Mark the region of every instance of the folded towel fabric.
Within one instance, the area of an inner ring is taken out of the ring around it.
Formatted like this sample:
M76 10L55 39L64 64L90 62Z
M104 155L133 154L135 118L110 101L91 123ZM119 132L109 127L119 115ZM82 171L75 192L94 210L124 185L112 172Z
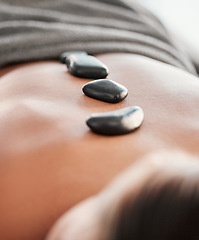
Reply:
M132 0L41 0L0 0L0 67L12 63L28 61L50 59L58 59L59 55L64 51L79 50L84 50L91 54L115 52L124 52L138 54L172 65L185 70L196 75L196 71L190 59L177 49L172 42L167 32L159 20L148 11Z

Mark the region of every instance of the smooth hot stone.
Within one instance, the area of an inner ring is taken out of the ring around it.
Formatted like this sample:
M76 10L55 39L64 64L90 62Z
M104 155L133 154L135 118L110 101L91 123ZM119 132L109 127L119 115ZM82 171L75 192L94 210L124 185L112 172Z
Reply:
M143 121L144 117L144 113L142 109L140 107L136 106L133 106L113 111L101 113L97 113L93 114L88 118L86 122L89 127L93 132L104 135L120 135L129 133L139 128Z
M108 74L108 68L101 62L96 58L94 56L83 54L72 54L68 56L67 57L65 61L65 62L68 68L68 71L73 75L81 78L94 79L105 78Z
M117 103L125 99L128 94L128 92L127 88L122 85L111 80L105 79L101 79L99 80L95 80L88 83L83 86L82 90L85 94L86 95L92 98L107 102L113 103Z
M84 55L88 55L87 52L83 51L66 51L68 52L64 52L61 54L59 59L61 63L65 64L68 57L69 56L75 54L75 55L79 55L83 54Z

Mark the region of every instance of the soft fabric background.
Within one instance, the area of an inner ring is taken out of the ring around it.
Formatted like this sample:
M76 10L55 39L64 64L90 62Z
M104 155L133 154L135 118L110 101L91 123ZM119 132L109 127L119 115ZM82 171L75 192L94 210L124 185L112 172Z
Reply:
M162 25L153 15L135 2L126 0L41 0L0 0L0 65L3 66L10 63L47 59L57 59L62 51L75 50L84 50L92 54L111 52L128 52L142 55L173 65L195 74L195 68L187 56L176 48Z
M169 32L173 35L175 40L179 40L182 44L182 49L190 56L198 70L199 74L199 32L198 28L199 18L199 1L197 0L143 0L139 0L140 4L146 7L154 13L162 21Z

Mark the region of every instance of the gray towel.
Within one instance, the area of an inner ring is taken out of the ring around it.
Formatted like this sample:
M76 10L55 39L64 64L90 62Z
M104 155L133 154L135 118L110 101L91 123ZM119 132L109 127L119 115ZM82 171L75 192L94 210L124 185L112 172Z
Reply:
M174 46L166 31L158 19L148 11L132 0L0 0L0 67L12 63L36 60L53 59L58 59L59 55L64 51L79 50L84 50L91 54L114 52L125 52L143 55L188 71L191 73L196 74L195 68L189 59Z

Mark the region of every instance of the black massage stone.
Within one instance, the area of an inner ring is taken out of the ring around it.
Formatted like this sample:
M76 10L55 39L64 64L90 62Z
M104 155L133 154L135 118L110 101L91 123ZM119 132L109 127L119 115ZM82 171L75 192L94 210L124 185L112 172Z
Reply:
M69 72L73 75L77 77L91 79L96 79L105 78L108 74L108 68L101 62L96 58L93 56L85 54L70 54L72 55L68 55L65 59L65 62L67 66Z
M69 52L64 52L61 54L59 59L61 63L65 64L66 62L67 57L73 54L78 55L82 55L80 54L87 55L88 55L87 52L83 51L67 51Z
M144 117L144 113L142 109L140 107L136 106L132 106L114 111L99 113L92 114L87 120L86 122L89 127L93 132L104 135L120 135L129 133L139 128L143 121Z
M116 103L120 102L126 98L128 94L128 92L127 88L122 85L111 80L105 79L101 79L99 80L95 80L88 83L83 86L82 91L89 97L99 100L111 103Z

